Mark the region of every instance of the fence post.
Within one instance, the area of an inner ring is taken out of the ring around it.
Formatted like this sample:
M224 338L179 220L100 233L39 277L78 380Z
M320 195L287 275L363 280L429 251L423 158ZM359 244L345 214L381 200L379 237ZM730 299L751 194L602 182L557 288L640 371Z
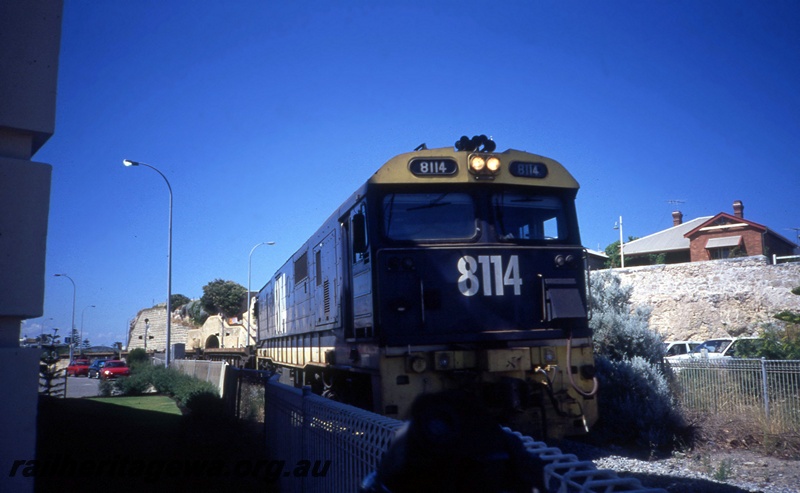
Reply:
M301 441L302 445L301 452L304 455L297 459L303 459L303 457L310 457L314 455L309 449L310 445L309 431L310 425L310 417L308 399L310 395L312 395L311 387L306 385L302 387L302 424ZM300 491L306 491L307 485L308 487L307 477L301 478L302 490Z
M237 420L240 418L241 410L241 398L242 394L243 380L245 376L243 371L237 371L237 388L235 408L235 417Z
M766 361L763 356L761 359L761 363L762 383L764 400L765 414L768 421L770 417L769 403L768 388L768 384L766 366Z

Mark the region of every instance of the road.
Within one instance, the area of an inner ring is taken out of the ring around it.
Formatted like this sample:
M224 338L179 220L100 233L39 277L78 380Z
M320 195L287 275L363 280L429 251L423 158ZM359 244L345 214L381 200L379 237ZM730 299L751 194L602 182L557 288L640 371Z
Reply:
M67 377L67 385L66 398L94 397L99 395L99 379L90 379L86 377L71 377Z

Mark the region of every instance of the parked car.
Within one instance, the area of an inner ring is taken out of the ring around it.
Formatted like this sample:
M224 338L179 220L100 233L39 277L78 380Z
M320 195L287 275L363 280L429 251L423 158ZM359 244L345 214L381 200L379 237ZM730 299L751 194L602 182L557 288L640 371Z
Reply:
M665 357L675 356L688 353L701 344L701 342L697 341L667 341L663 343L664 347Z
M67 370L67 376L88 376L89 364L89 360L74 360L68 365Z
M741 349L744 345L751 344L757 344L758 339L754 337L741 337L739 338L720 338L707 340L688 353L675 356L668 356L667 361L681 361L705 358L706 359L728 359L737 357L741 357Z
M106 360L97 359L89 366L88 373L88 378L100 378L102 370L106 362Z
M114 378L122 376L130 376L130 369L124 361L118 360L107 360L101 372L101 379L107 379Z
M764 340L756 337L740 337L735 340L728 348L723 356L727 358L746 358L750 356L755 351L753 350L763 348Z

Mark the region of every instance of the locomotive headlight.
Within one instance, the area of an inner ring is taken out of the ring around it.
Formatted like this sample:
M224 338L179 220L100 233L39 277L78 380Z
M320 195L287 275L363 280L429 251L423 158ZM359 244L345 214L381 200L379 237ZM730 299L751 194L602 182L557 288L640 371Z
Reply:
M501 165L500 159L496 156L485 154L480 154L476 153L469 157L469 170L477 180L493 180L499 172Z
M409 366L414 372L418 373L422 373L426 371L428 366L427 361L423 356L416 355L410 358L408 362Z
M436 353L436 369L441 370L447 370L451 368L453 356L453 353L448 351L442 351Z
M475 155L477 156L472 156L470 162L470 166L473 171L478 172L482 171L486 166L486 160L481 156Z

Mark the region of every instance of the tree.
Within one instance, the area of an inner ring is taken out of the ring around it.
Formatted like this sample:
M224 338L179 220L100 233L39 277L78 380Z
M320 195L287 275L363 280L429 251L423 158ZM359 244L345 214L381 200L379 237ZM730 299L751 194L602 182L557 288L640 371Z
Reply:
M202 326L205 322L209 315L203 308L202 302L199 300L193 300L181 307L181 317L185 318L187 317L197 326Z
M77 328L73 328L71 331L69 338L69 344L76 348L79 346L80 338L80 333Z
M609 259L605 263L605 268L620 267L621 264L619 252L620 250L620 241L615 241L607 246L604 250Z
M170 298L171 302L172 309L174 310L184 305L185 305L192 300L186 296L182 294L172 294Z
M66 383L64 379L63 369L58 369L57 364L60 358L56 348L59 336L53 335L50 339L50 343L42 346L43 352L40 358L39 384L40 394L51 396L65 396L66 390Z
M737 347L737 353L743 357L772 359L773 360L800 360L800 313L784 310L772 316L782 323L768 323L761 326L763 330L759 338L762 342L758 344L749 345L740 352ZM791 290L792 294L800 295L800 286Z
M621 266L620 249L620 241L615 241L607 246L604 251L609 258L604 265L608 268ZM639 238L633 236L629 236L626 242L630 242L635 240Z
M202 288L204 293L201 298L201 302L204 310L209 313L216 313L221 314L226 317L234 317L243 313L246 299L246 288L232 281L224 281L221 279L216 279Z

